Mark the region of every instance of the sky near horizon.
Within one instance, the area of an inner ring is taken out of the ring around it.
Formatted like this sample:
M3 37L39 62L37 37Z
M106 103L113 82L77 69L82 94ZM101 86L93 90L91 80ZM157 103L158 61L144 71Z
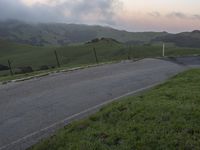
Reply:
M177 32L197 30L200 29L200 0L0 0L0 20L12 19L16 19L24 21L33 22L62 22L67 23L96 24L109 26L130 31L160 31Z

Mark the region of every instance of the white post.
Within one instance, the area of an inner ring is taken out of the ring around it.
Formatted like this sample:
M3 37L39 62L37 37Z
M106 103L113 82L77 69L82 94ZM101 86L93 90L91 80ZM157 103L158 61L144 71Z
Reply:
M165 57L165 44L163 42L163 57Z

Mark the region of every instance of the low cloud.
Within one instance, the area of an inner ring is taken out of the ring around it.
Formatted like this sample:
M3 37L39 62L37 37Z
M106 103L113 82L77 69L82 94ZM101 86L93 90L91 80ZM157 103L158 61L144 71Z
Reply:
M183 19L187 18L187 15L181 12L172 12L168 14L167 13L167 17L172 18L178 18Z
M40 1L35 1L35 3L24 3L24 1L20 0L0 0L0 20L12 19L16 19L21 20L32 22L65 22L86 23L109 24L113 25L115 22L114 17L115 19L115 12L118 8L119 10L120 1L118 0L91 0L93 1L85 0L47 0L39 2Z
M137 3L131 1L125 0L0 0L0 20L14 19L29 22L58 22L69 23L92 24L107 25L118 28L123 29L134 31L150 31L148 30L160 31L165 30L174 32L178 30L190 30L199 28L200 15L196 12L191 11L190 13L186 13L183 9L182 12L177 11L170 12L171 8L166 13L156 7L152 9L141 9L137 7ZM142 2L151 3L150 1L143 0ZM184 27L182 24L184 21Z
M177 18L181 19L194 20L195 19L196 20L200 20L200 15L196 14L191 15L193 14L185 14L181 12L173 12L166 15L168 18Z
M156 17L160 17L161 15L159 12L155 11L147 14L151 15L149 16Z
M196 14L192 16L194 17L192 18L200 20L200 15Z
M0 20L13 19L21 20L25 21L36 22L58 21L63 19L63 16L62 11L54 7L52 9L50 6L42 5L35 5L31 7L29 7L23 3L22 4L21 0L1 0L0 3Z
M66 13L69 13L68 17L72 20L75 20L76 22L80 20L81 21L93 21L97 23L102 23L111 24L111 25L115 24L114 18L115 16L115 10L119 8L117 6L119 1L115 0L94 0L90 1L86 0L82 0L76 3L71 1L67 1L61 5L67 6L62 9L68 12Z

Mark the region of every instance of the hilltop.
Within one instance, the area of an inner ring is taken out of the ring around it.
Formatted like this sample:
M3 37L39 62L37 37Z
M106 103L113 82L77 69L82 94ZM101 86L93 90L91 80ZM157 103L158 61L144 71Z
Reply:
M62 45L74 43L84 43L92 40L92 39L105 37L106 38L111 38L116 40L120 42L129 43L147 43L151 41L153 39L157 37L162 36L168 34L165 32L129 32L121 30L114 29L109 27L99 26L93 26L77 24L52 23L44 23L32 24L14 20L10 20L8 21L0 22L0 38L20 43L40 46L49 45Z
M95 39L100 39L102 38L115 40L119 42L131 45L140 45L158 42L174 43L177 46L183 47L187 47L200 48L200 31L196 30L191 32L184 32L176 34L173 34L165 32L130 32L122 30L118 30L110 27L94 25L92 26L88 25L76 24L54 23L36 23L38 24L28 23L24 22L15 20L9 20L7 21L0 21L0 39L6 40L14 42L28 45L39 46L60 46L74 44L82 44Z
M175 34L170 34L160 37L158 37L154 40L157 41L161 41L173 43L177 45L177 46L186 47L200 48L200 32L199 30L195 30L191 32L186 32Z

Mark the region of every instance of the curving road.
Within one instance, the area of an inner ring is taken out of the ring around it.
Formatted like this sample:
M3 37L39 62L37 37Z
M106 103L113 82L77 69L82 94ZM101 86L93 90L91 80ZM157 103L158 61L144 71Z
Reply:
M101 66L65 73L54 74L38 79L15 83L11 83L6 85L0 85L0 150L5 149L24 149L35 143L41 138L50 135L55 130L71 121L71 120L81 118L95 111L104 104L119 97L135 93L149 88L188 68L188 66L179 63L157 59L144 59L136 62L126 62Z

